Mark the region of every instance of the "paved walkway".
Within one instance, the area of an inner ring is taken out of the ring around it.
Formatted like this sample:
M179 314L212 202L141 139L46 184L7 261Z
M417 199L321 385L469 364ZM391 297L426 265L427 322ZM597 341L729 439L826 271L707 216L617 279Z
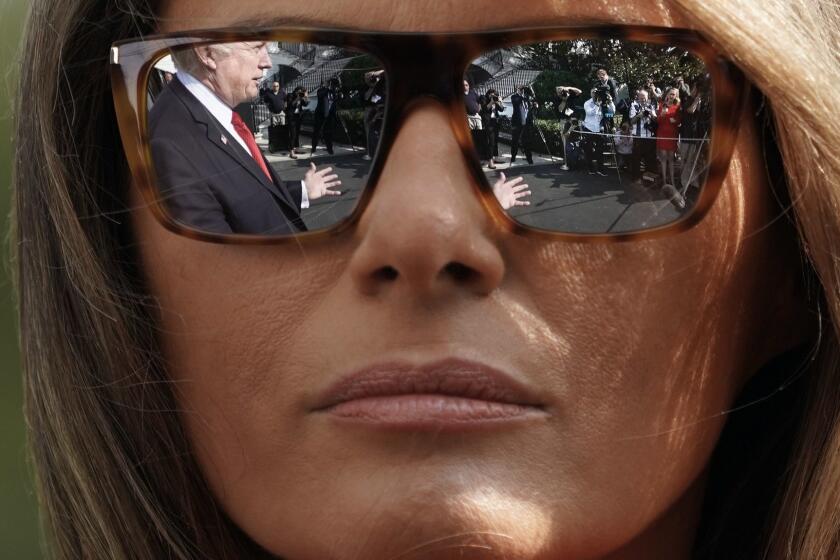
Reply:
M522 176L532 191L530 206L514 208L508 212L515 219L533 227L579 233L618 233L667 224L679 218L686 210L678 208L675 201L659 188L631 185L629 176L625 173L620 175L613 165L607 169L607 176L591 175L586 172L561 170L562 160L534 153L534 164L530 165L523 159L518 159L511 167L508 154L502 154L505 163L497 164L497 170L484 170L491 185L503 171L508 178ZM335 154L330 156L322 146L314 155L309 154L310 138L301 136L301 143L305 148L296 160L289 158L287 153L266 155L268 161L286 181L301 180L312 162L320 168L331 165L342 180L342 197L325 197L316 201L302 215L311 231L333 225L350 214L357 203L366 183L371 161L363 160L364 150L344 144L335 144ZM263 150L267 150L267 141L258 135L257 140ZM689 209L694 201L694 191L689 191L687 205Z

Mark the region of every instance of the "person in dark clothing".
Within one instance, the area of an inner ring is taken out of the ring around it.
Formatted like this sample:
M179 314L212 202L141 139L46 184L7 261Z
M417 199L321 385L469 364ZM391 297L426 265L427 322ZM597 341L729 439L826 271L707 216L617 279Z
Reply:
M708 92L705 84L695 84L692 88L689 96L682 106L682 124L680 134L681 138L679 144L682 168L681 173L681 191L684 195L691 186L697 187L703 183L703 178L708 169L708 144L712 115L712 108Z
M513 164L517 156L520 145L522 145L526 158L529 164L533 164L533 159L528 140L533 137L535 111L538 107L533 90L530 86L520 86L517 92L511 97L511 101L513 108L513 115L511 120L512 132L511 157L511 165Z
M469 128L471 132L473 143L479 153L483 152L484 139L482 118L480 114L481 108L481 100L478 92L472 89L466 78L463 82L465 109Z
M494 159L498 154L499 121L502 113L504 112L505 108L496 90L491 88L481 98L481 106L480 113L484 135L483 149L480 154L481 158L488 161L488 166L491 170L496 168Z
M309 102L308 92L306 88L298 85L292 93L287 96L286 105L286 114L290 129L290 143L291 153L294 154L296 149L300 147L300 134L304 111Z
M341 81L336 77L330 79L329 84L321 86L317 91L317 104L314 117L314 125L312 141L312 154L314 154L322 137L328 153L333 155L333 134L338 121L337 110L337 104L343 97L341 90Z
M270 113L269 138L269 153L290 149L290 157L294 159L297 157L294 153L291 142L291 127L287 115L285 111L287 94L281 87L280 82L273 82L271 90L263 92L262 99L268 108Z
M176 222L202 232L222 234L233 233L265 235L279 235L308 231L301 214L313 200L326 196L338 196L341 182L328 166L319 172L313 164L302 180L284 181L265 158L248 126L233 108L259 97L254 75L272 65L265 44L242 43L207 47L212 57L201 58L193 51L179 52L175 62L180 66L177 77L161 94L149 113L150 149L158 186L167 211ZM208 64L207 60L223 62Z
M599 68L596 72L596 79L593 87L597 88L604 87L609 88L609 93L613 100L618 99L618 85L615 79L609 76L606 68Z
M384 70L376 70L365 74L365 82L369 86L362 96L362 100L364 107L363 121L366 139L366 153L363 159L370 160L375 153L378 145L382 124L384 120L386 89Z

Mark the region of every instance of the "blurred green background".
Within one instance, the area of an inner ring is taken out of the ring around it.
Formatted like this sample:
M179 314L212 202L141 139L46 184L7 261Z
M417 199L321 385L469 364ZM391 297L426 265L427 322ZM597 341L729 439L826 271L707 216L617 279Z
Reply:
M22 391L10 274L8 237L11 188L11 165L13 146L13 106L18 69L19 47L25 13L30 0L0 0L0 226L3 241L0 256L2 263L0 267L0 558L15 560L41 559L37 516L33 487L25 451L25 436L22 412Z

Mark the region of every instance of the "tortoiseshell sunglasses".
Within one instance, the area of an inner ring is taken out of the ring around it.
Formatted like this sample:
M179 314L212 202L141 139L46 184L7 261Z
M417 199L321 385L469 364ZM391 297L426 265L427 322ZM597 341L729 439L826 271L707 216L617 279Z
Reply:
M196 31L115 43L111 53L112 84L122 140L135 181L158 220L172 232L210 242L261 244L326 238L354 227L370 201L403 120L417 99L434 99L449 110L452 133L473 179L471 186L498 227L513 233L582 242L620 241L673 234L697 224L715 200L729 165L748 86L741 72L696 32L677 29L609 25L464 33L411 34L302 29L237 29Z

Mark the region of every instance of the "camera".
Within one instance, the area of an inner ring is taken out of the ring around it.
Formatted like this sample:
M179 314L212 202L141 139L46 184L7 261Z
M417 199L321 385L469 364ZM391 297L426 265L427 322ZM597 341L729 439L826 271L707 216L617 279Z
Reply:
M596 101L601 104L606 104L610 102L610 88L607 86L599 86L595 88L596 90Z

